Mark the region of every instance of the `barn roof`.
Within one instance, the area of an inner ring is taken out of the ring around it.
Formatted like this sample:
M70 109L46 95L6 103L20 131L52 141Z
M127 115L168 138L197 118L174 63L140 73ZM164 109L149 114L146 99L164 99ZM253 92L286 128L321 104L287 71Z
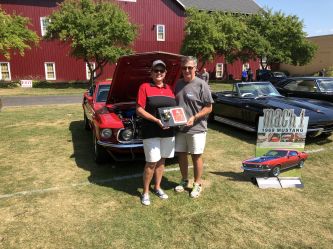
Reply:
M191 7L194 7L200 10L213 11L222 11L236 13L252 14L257 12L261 9L260 7L255 1L251 0L196 0L175 0L185 9L187 9Z

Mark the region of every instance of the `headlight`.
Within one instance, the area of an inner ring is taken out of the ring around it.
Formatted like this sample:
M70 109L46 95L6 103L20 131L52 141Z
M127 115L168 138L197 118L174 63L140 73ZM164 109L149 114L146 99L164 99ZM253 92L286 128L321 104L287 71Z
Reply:
M103 129L101 132L101 137L106 139L111 137L112 135L112 130L110 129Z
M120 136L124 141L128 141L132 139L133 137L133 131L129 129L125 129L121 132Z

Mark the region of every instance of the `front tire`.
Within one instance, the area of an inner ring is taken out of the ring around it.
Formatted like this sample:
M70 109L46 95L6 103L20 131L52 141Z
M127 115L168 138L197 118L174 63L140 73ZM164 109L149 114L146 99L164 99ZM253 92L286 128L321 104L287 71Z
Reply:
M280 166L277 166L273 168L270 173L271 173L271 176L275 177L279 176L279 175L281 171L281 170Z
M299 163L298 167L301 168L305 167L304 166L304 160L301 160Z
M93 137L94 155L94 159L97 164L101 164L106 162L108 157L108 154L104 148L105 147L103 147L97 143L97 139L95 133L93 133Z

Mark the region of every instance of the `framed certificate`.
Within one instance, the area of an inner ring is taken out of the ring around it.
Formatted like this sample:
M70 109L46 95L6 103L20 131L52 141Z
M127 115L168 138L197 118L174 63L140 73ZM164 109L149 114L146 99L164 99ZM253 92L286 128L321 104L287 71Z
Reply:
M158 108L158 110L162 123L166 126L172 127L173 126L179 126L183 125L187 123L187 120L184 109L181 107L178 106L174 107L170 107Z

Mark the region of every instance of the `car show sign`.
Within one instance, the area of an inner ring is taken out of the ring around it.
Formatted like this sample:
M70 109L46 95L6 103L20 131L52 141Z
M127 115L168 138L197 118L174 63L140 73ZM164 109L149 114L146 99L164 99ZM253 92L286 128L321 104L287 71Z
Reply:
M263 154L263 150L266 151L267 149L280 148L292 148L302 150L304 150L305 140L306 136L309 117L305 116L305 109L302 109L298 116L295 114L293 109L283 109L285 110L277 109L263 109L264 116L259 117L258 129L257 134L257 145L256 154L257 156Z
M305 116L305 111L303 108L297 116L293 109L263 109L264 116L259 117L257 139L256 154L254 158L247 159L242 162L242 168L244 172L250 174L255 177L260 188L271 188L302 187L300 170L304 165L304 161L309 157L304 151L305 141L309 117Z
M32 80L20 80L21 87L26 88L32 88Z

